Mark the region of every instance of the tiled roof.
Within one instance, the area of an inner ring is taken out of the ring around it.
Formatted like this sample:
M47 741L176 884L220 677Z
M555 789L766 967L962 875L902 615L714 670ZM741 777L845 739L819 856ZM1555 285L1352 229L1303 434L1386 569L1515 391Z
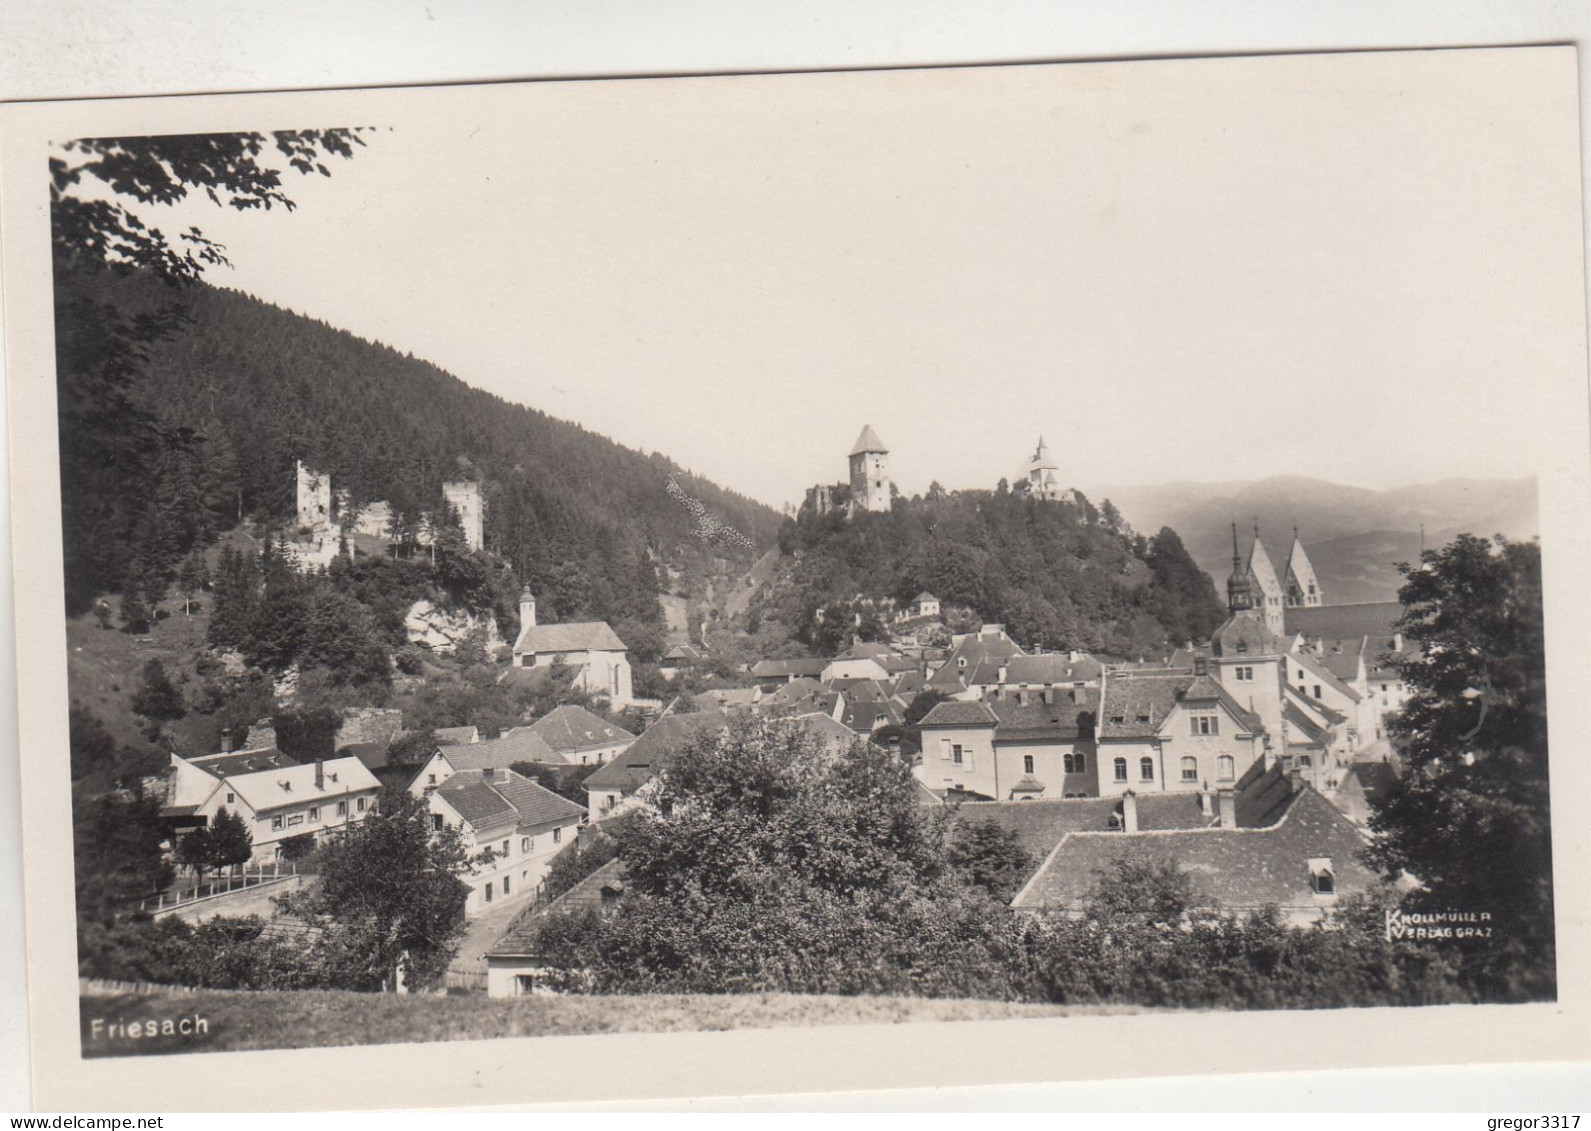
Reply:
M1096 727L1099 698L1097 688L1083 688L1064 693L1052 703L1030 701L1026 706L1010 699L997 700L990 705L999 721L994 740L998 743L1023 743L1039 741L1074 741L1079 738L1091 738Z
M1098 734L1103 738L1142 738L1156 736L1178 703L1180 693L1193 683L1193 677L1181 673L1107 677L1103 691L1104 698L1099 714Z
M864 426L849 455L854 456L860 454L876 452L884 453L888 450L870 424Z
M622 894L624 870L622 861L616 858L603 864L559 896L516 922L506 934L487 952L487 957L521 958L538 956L534 946L534 938L541 921L547 915L588 908L600 908L604 901L604 891Z
M760 702L761 693L758 688L726 688L703 691L693 697L692 702L697 709L705 711L728 707L747 708L752 707Z
M1002 629L997 632L969 634L952 647L946 666L960 670L970 670L981 661L988 660L1003 662L1013 657L1026 655ZM960 663L961 659L967 660L965 666Z
M436 790L477 832L509 826L528 831L550 825L571 823L585 816L586 809L515 772L499 770L491 773L490 780L483 771L463 771L452 776Z
M793 704L809 696L821 693L823 689L822 685L813 679L802 677L786 683L764 697L762 703L771 707L775 707Z
M496 739L466 744L441 747L441 753L455 770L506 769L517 763L526 762L560 764L566 761L565 757L554 749L529 727L519 727L505 732Z
M1263 615L1255 609L1235 611L1216 631L1211 640L1212 653L1218 657L1253 656L1276 654L1280 649L1282 641L1265 626Z
M699 734L729 726L729 717L721 711L686 714L669 714L657 720L620 754L594 772L584 783L588 790L618 790L626 796L653 778L680 747Z
M927 602L937 602L938 598L925 590L915 596L910 603L912 605L921 605Z
M274 747L262 747L237 752L209 755L188 759L189 763L216 777L226 777L297 765L297 760Z
M1283 610L1284 627L1288 633L1299 633L1309 638L1345 639L1358 636L1391 637L1396 633L1395 625L1404 612L1401 603L1395 601L1355 604L1289 607Z
M388 755L391 743L374 741L356 743L339 748L338 754L357 758L364 766L373 771L385 769L388 764Z
M1348 641L1323 641L1324 651L1316 656L1320 663L1338 679L1346 683L1350 683L1359 677L1360 663L1368 637L1359 637Z
M798 658L774 660L769 659L761 660L751 667L750 674L756 679L788 678L792 676L819 676L829 662L821 658Z
M847 748L859 739L859 735L846 726L826 714L817 713L813 714L795 716L796 722L809 734L816 738L828 752L834 753Z
M436 795L447 802L478 834L500 829L517 827L519 812L496 790L483 782L477 771L465 771L449 778L437 788Z
M1354 702L1360 701L1363 697L1357 691L1343 683L1324 666L1310 653L1303 651L1296 651L1289 654L1288 658L1297 666L1302 667L1325 685L1331 687Z
M946 701L938 704L922 719L919 725L923 727L942 726L994 726L998 721L996 714L989 706L981 702Z
M513 650L517 654L525 653L538 655L600 651L627 651L627 647L605 621L592 621L529 626L521 631Z
M1378 879L1356 859L1366 842L1349 820L1312 789L1303 786L1276 824L1261 829L1207 829L1129 834L1082 832L1067 835L1013 902L1014 907L1078 911L1100 879L1109 877L1119 862L1170 860L1193 875L1198 900L1233 910L1252 909L1268 903L1297 908L1318 905L1310 883L1309 860L1319 858L1330 859L1337 892L1344 895L1367 888Z
M356 757L336 757L319 763L319 785L317 785L317 765L312 763L227 775L226 786L241 796L257 814L286 806L295 806L319 799L334 799L351 793L379 789L380 781Z
M1104 667L1091 656L1084 656L1075 661L1065 655L1012 656L1007 662L1004 683L1055 685L1098 680Z
M929 689L943 691L955 694L966 690L966 684L957 669L951 665L946 665L935 672L926 682L925 687Z
M697 649L688 644L674 646L663 656L663 660L688 660L692 661L701 659L702 655Z
M576 752L627 741L635 738L632 734L577 705L565 704L557 707L530 725L529 731L544 740L549 747L561 753Z
M480 741L479 729L474 726L461 726L459 727L438 728L433 731L437 745L444 746L475 743Z
M854 701L847 695L845 708L840 721L846 727L860 735L866 735L881 726L888 724L902 724L903 718L900 708L891 702Z
M893 683L891 689L892 694L907 704L927 686L927 678L919 670L901 674Z
M825 686L829 690L843 693L848 703L857 702L882 703L890 697L885 682L878 680L855 678L841 678L829 681Z

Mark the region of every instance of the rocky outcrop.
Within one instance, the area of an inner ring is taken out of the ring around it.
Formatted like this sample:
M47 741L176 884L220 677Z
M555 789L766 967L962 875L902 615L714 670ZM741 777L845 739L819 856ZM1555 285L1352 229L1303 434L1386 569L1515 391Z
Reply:
M503 647L503 641L498 631L495 618L489 615L477 616L463 610L455 611L444 609L427 600L420 600L410 607L405 620L405 630L409 641L438 653L451 653L467 638L474 634L480 634L484 646L491 649Z

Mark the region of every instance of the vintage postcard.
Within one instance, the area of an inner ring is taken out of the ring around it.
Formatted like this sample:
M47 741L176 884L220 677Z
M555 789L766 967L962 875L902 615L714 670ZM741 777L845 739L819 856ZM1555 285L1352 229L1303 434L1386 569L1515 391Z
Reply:
M0 109L0 168L33 1058L40 1107L262 1110L496 1104L1585 1058L1586 764L1572 754L1589 607L1586 316L1575 50L1532 48L620 80L9 105Z

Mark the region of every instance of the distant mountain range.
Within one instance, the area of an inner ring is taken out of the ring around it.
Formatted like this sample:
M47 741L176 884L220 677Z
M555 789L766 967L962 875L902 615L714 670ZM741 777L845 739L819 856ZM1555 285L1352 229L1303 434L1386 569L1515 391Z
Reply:
M1498 533L1521 540L1539 534L1537 487L1534 477L1510 480L1455 479L1377 491L1299 476L1278 476L1252 482L1190 483L1085 488L1085 493L1097 505L1108 497L1137 531L1151 536L1163 526L1176 528L1193 559L1222 587L1231 569L1231 523L1237 522L1242 553L1247 556L1255 522L1280 576L1296 525L1330 604L1394 600L1401 582L1395 563L1418 559L1423 523L1426 547L1438 547L1464 531L1485 537Z

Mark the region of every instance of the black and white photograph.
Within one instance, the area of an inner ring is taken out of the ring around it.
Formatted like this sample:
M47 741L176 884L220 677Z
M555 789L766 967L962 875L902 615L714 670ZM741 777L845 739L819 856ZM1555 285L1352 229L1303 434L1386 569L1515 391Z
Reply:
M36 368L10 368L20 673L55 681L23 702L22 773L29 901L54 899L52 970L73 978L80 1063L156 1058L166 1074L223 1053L626 1035L934 1027L952 1059L958 1025L1042 1021L1058 1046L1104 1019L1130 1051L1133 1024L1278 1015L1337 1034L1362 1010L1456 1033L1483 1011L1492 1029L1565 1003L1565 842L1574 685L1549 733L1549 639L1583 611L1587 367L1575 52L1540 48L553 82L69 106L47 124L15 115L6 151L10 255L40 262ZM1335 1037L1299 1063L1361 1062Z

